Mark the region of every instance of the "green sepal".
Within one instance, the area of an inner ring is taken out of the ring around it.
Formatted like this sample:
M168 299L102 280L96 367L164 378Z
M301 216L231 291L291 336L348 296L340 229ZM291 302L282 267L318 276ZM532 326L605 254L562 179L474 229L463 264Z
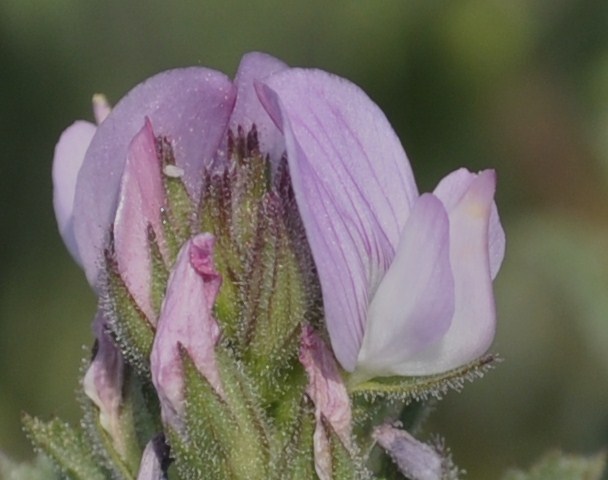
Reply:
M322 423L329 440L329 446L331 451L332 467L332 480L354 480L363 479L369 476L360 459L356 456L352 447L347 448L326 419L322 417Z
M601 480L606 469L607 455L605 451L589 457L574 455L570 455L555 451L547 454L542 458L527 472L512 470L506 473L501 480Z
M58 470L66 477L73 480L103 480L107 478L105 474L87 443L82 432L74 429L70 426L57 418L44 422L34 417L24 414L22 420L25 431L36 449L47 455Z
M110 309L110 326L114 334L115 340L128 363L135 367L139 374L144 377L149 375L149 358L154 337L154 329L133 298L119 272L117 263L111 252L107 251L105 255L107 280L107 303Z
M160 314L160 311L165 294L169 276L169 270L165 263L154 231L151 225L148 225L147 231L149 252L150 252L151 266L151 300L153 309L157 316Z
M31 462L20 463L12 460L0 451L0 478L7 480L59 480L59 475L54 466L47 456L40 454L35 457Z
M223 387L223 393L221 397L199 372L185 350L181 349L185 386L185 403L186 407L185 422L186 436L194 449L205 458L216 458L217 471L212 473L219 478L250 479L265 479L268 456L268 442L263 419L260 410L255 404L255 396L236 362L219 347L217 353L217 363ZM225 465L229 471L229 475L222 471ZM180 460L176 458L176 463L180 465Z
M286 478L293 480L308 479L312 479L316 478L314 462L314 457L313 436L315 428L315 423L314 408L309 400L304 396L300 396L297 410L294 414L295 428L292 429L288 444L280 448L273 448L272 452L275 458L271 461L271 466L269 474L269 480L282 480Z
M240 322L240 308L241 302L239 287L243 280L243 264L240 252L234 248L232 237L233 232L232 223L232 197L231 184L233 180L234 172L227 169L221 173L211 173L207 170L204 174L204 185L199 209L200 231L212 233L216 240L214 251L214 261L216 268L222 275L222 286L216 299L214 309L215 316L222 329L223 337L236 344Z
M261 156L257 142L257 132L254 126L245 139L244 133L240 128L236 137L228 140L233 164L236 168L232 188L234 199L232 203L232 222L233 229L232 236L238 252L245 253L252 244L257 228L258 214L262 198L269 189L269 169L268 160Z
M244 286L244 302L243 321L247 329L247 357L255 375L266 379L266 384L270 384L270 394L276 387L272 380L298 349L300 328L306 317L307 300L300 267L284 221L285 214L281 200L276 194L271 192L265 195L260 212L259 227L255 244L247 261L249 273ZM263 393L269 392L267 387Z
M174 176L168 173L170 168L176 167L175 159L172 146L169 140L163 137L159 137L156 142L157 154L160 160L162 172L161 176L165 193L166 205L161 213L163 220L165 237L167 241L167 245L170 252L172 261L176 258L183 243L188 240L193 233L193 203L189 195L186 187L180 176Z
M198 440L191 438L183 438L180 433L168 426L165 426L165 435L171 451L172 465L181 479L196 480L224 480L233 478L229 472L229 469L225 458L217 453L213 448L213 439L209 437L209 442L205 447L201 447L200 438Z
M410 377L393 376L389 377L378 377L358 383L355 376L351 376L347 382L349 393L354 396L361 395L372 400L379 398L393 400L409 401L413 400L422 401L433 398L440 399L450 390L460 391L464 386L465 382L471 382L478 378L480 378L501 359L494 354L487 354L461 367L437 375Z

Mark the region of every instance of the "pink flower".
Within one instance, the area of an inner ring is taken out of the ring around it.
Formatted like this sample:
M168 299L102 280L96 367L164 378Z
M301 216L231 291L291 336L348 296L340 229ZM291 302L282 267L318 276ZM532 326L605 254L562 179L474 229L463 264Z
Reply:
M383 113L362 90L346 80L318 70L290 68L268 55L253 53L243 57L234 83L220 72L197 67L167 71L150 78L130 91L99 126L74 126L65 133L57 147L54 169L56 209L60 230L73 256L80 261L92 286L99 285L102 254L112 232L115 236L118 267L139 306L153 324L155 320L149 298L150 262L143 225L150 225L162 244L159 206L164 201L158 187L158 174L181 174L192 200L200 198L203 169L225 163L227 130L257 126L261 152L269 154L274 166L285 151L296 200L316 266L322 291L325 319L334 354L343 368L361 379L384 375L427 375L455 368L486 352L495 334L495 313L492 283L504 256L504 236L494 203L495 177L493 170L476 174L460 169L443 179L433 193L420 195L404 150ZM151 149L152 136L169 138L177 161L171 172L161 172Z

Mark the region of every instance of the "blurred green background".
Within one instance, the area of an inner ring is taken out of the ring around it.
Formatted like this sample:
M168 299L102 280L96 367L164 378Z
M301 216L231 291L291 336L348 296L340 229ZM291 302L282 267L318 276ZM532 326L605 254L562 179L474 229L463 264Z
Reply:
M76 118L90 118L90 95L103 91L114 103L133 86L153 73L176 66L205 65L233 74L244 51L261 50L276 55L292 65L319 67L347 77L363 87L386 113L406 147L422 191L431 189L443 175L463 165L475 170L494 166L499 174L498 201L508 239L506 260L495 285L500 324L494 348L506 359L495 371L438 404L426 431L442 433L460 465L468 470L470 479L496 478L506 466L525 466L551 446L577 452L594 452L608 443L608 2L601 0L407 0L282 2L278 1L149 1L5 0L0 1L0 214L3 235L0 251L0 448L19 458L27 458L31 451L19 427L21 410L45 417L56 414L77 423L79 416L74 393L91 338L89 323L94 312L94 299L83 276L63 248L52 213L50 169L54 146L60 132Z

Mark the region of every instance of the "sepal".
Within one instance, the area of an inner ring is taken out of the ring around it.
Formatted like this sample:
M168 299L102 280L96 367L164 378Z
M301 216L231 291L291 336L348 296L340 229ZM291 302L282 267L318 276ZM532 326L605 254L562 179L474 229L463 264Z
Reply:
M108 310L109 326L113 333L117 343L128 363L136 369L140 375L145 376L149 374L149 358L154 338L154 329L143 312L137 304L120 274L111 244L110 249L105 251L106 280L105 303Z
M165 191L166 205L160 212L164 227L164 234L166 239L170 257L169 264L174 262L183 243L194 234L194 212L193 203L189 195L187 187L184 182L184 170L177 166L171 142L165 137L156 137L156 151L162 170L162 183Z
M24 429L35 449L47 455L61 474L73 480L103 480L107 478L106 474L94 456L82 432L71 427L57 418L44 422L25 413L22 418Z
M260 378L264 385L263 395L271 401L282 395L285 384L279 379L285 376L286 367L290 370L297 361L296 354L300 327L306 318L308 306L301 268L299 264L285 219L287 213L278 195L270 191L264 197L261 203L255 242L250 250L247 266L246 280L243 287L243 322L246 328L243 343L247 345L246 358L252 369L252 373Z
M242 374L242 368L225 352L218 348L216 353L223 387L223 396L218 393L198 370L186 350L181 347L182 366L184 374L185 431L179 437L187 439L186 459L196 454L204 458L213 458L217 460L208 467L211 471L208 478L267 479L268 445L268 438L263 415L251 386ZM197 478L188 464L177 457L176 466L187 478Z
M502 359L495 354L487 354L461 367L439 374L427 376L405 377L379 377L359 383L353 374L348 381L350 395L362 396L368 399L384 399L408 401L420 401L432 399L440 399L450 390L461 391L466 383L482 377Z

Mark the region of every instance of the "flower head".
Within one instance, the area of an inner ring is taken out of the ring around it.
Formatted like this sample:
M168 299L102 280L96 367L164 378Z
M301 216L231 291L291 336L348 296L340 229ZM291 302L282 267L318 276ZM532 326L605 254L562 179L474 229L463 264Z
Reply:
M146 314L152 316L149 300L141 293L150 277L135 258L145 256L143 226L150 223L162 241L161 195L157 166L146 167L145 156L153 156L153 135L171 139L176 166L192 199L200 198L202 170L224 163L227 130L257 126L260 152L268 154L274 169L285 152L295 195L321 285L325 320L335 355L344 369L365 375L425 375L454 368L482 354L493 340L495 316L491 284L504 255L504 237L493 201L495 177L491 171L474 174L462 169L447 176L432 194L420 195L403 148L382 112L358 87L343 79L321 71L289 68L274 58L256 53L244 56L234 83L222 74L205 68L178 69L162 73L135 87L114 109L101 126L77 125L68 130L58 145L55 164L65 166L54 176L59 226L72 253L81 260L92 285L99 283L100 257L113 222L118 233L117 253L128 284ZM140 234L120 235L124 229Z
M294 469L297 479L312 476L313 464L319 478L351 478L365 471L348 387L377 376L429 375L455 369L484 354L496 332L492 283L504 256L504 236L494 202L495 172L472 173L462 168L446 176L432 193L419 194L406 154L383 113L360 88L346 80L319 70L291 68L266 54L252 53L243 57L234 81L215 71L199 67L171 70L157 75L136 86L112 110L101 96L93 97L97 125L79 121L64 132L56 148L53 171L57 220L63 239L101 299L95 330L100 347L84 378L85 391L100 417L94 422L115 445L101 445L109 464L140 470L140 477L165 478L167 451L158 452L151 442L141 458L141 434L149 441L162 428L181 476L188 479L209 468L213 478L267 478L272 468ZM433 478L438 468L420 469L420 463L435 457L411 438L388 428L376 431L377 439L416 478ZM152 385L156 394L148 405Z

